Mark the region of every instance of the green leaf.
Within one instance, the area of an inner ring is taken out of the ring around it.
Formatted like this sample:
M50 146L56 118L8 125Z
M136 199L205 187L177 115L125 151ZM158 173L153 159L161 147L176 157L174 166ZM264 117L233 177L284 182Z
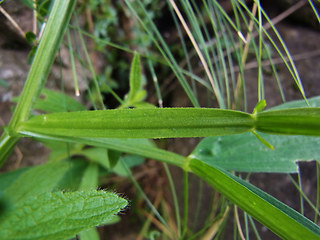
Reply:
M83 175L80 187L79 186L79 190L89 190L96 189L98 186L98 173L99 167L96 163L92 162L91 162L86 169Z
M320 159L320 138L315 137L297 136L291 136L271 135L260 133L263 138L274 146L274 151L268 148L259 142L253 134L249 133L229 136L211 137L206 138L201 141L189 157L198 159L213 167L219 167L226 170L245 172L274 172L291 173L299 171L296 161Z
M112 173L113 172L120 176L129 177L128 170L126 170L139 165L140 165L144 162L144 158L140 157L142 156L130 155L125 156L121 157L120 161L118 161L117 165L112 169Z
M35 109L41 110L47 112L55 112L74 111L82 111L87 109L80 103L76 100L62 93L47 89L42 89L41 93L38 100L36 102L34 108Z
M105 138L84 138L62 137L55 136L36 134L31 134L39 140L45 140L65 142L85 144L93 146L101 147L123 152L129 153L163 161L177 166L183 167L185 163L185 157L179 155L175 153L160 149L151 144L149 140L143 139L127 139Z
M82 155L86 157L92 161L96 163L98 163L105 168L108 169L110 168L110 162L109 153L107 149L105 148L87 148L78 153L78 154Z
M30 45L34 45L36 42L36 38L37 38L35 34L33 32L29 31L27 33L26 31L25 38L26 40Z
M315 108L311 107L309 108L294 108L290 109L276 110L261 112L256 115L256 130L267 133L275 134L298 135L320 136L320 108Z
M110 192L91 190L93 191L63 192L43 193L29 198L17 204L13 210L6 213L0 220L0 234L2 240L11 239L42 240L68 239L73 237L78 233L82 231L99 225L111 223L118 219L116 215L127 205L127 201L115 194Z
M109 148L108 153L108 155L110 164L109 168L112 168L117 165L118 161L119 161L121 154L121 152L116 150L110 150Z
M135 51L134 56L131 65L129 81L130 88L129 93L129 100L130 102L135 99L137 94L139 91L141 87L141 68L140 57L138 53L136 52Z
M54 188L64 175L70 168L71 164L67 162L59 162L57 163L49 163L34 167L31 168L23 173L7 188L4 195L14 202L23 201L27 198L44 192L50 192Z
M74 191L78 190L84 174L89 164L88 162L83 159L77 158L73 158L71 159L67 159L66 161L70 166L70 167L52 191Z
M30 167L25 167L27 168L19 168L19 169L8 172L7 172L0 174L0 193L4 192L21 174L30 169Z
M315 240L320 238L320 228L315 224L297 212L261 190L239 178L221 169L210 166L197 159L191 159L189 163L190 170L208 183L218 191L224 195L249 214L283 239L298 240L302 239Z
M293 108L297 108L308 107L308 106L305 100L295 100L297 101L293 101L287 102L285 103L271 108L264 111L278 110L283 109ZM309 107L320 107L320 96L316 96L318 97L315 97L308 99Z
M78 236L79 236L80 240L98 240L100 239L99 234L96 228L92 228L81 232Z
M37 110L43 111L48 113L59 112L79 111L83 111L87 109L80 103L76 100L71 97L70 97L65 94L51 90L47 89L42 89L41 93L39 97L36 101L35 104L34 109ZM17 102L19 101L19 97L13 98L13 102Z
M123 138L158 138L181 137L198 137L224 135L235 134L250 131L254 125L254 119L250 114L229 110L201 108L157 108L153 109L124 109L97 111L90 111L63 113L57 113L35 116L20 125L20 133L27 135L38 134L43 134L55 136L86 137Z

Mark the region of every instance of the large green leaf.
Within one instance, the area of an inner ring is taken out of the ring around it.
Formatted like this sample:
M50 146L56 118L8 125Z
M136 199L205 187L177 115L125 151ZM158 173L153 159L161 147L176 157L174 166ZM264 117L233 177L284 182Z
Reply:
M44 193L30 197L16 205L12 211L7 212L0 218L0 233L1 239L5 240L10 239L42 240L68 239L73 237L81 231L96 226L104 224L112 223L117 219L117 215L127 204L126 200L113 193L102 191L91 190L93 191L63 192Z
M290 173L298 171L297 161L304 160L311 160L320 159L320 137L292 136L270 135L260 133L261 137L274 146L274 151L259 142L253 134L249 133L236 135L215 137L209 137L202 140L194 150L190 156L190 158L195 158L200 160L209 165L219 167L228 170L247 172L277 172Z
M63 113L55 113L35 116L20 125L20 133L27 134L28 132L42 134L61 136L80 137L137 138L158 138L181 137L197 137L221 135L235 134L250 131L254 124L252 116L246 113L228 110L199 108L160 108L156 109L129 109L96 111L90 111Z
M312 240L320 239L320 228L315 224L294 210L290 208L276 199L250 184L221 169L210 166L197 159L191 159L189 163L189 167L191 171L199 176L213 187L220 192L237 205L282 238L284 239L297 240L305 239Z

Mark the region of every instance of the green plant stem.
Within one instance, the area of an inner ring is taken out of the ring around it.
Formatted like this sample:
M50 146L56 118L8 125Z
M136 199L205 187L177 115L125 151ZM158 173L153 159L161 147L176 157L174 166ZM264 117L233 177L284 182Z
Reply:
M182 236L182 240L183 239L187 232L188 228L188 218L189 200L189 191L188 176L188 172L184 170L183 172L184 184L184 212Z
M76 0L55 0L47 24L40 42L34 59L18 103L8 127L10 134L5 131L0 139L0 167L4 163L20 137L16 135L17 129L21 122L28 120L36 100L40 94L42 88L48 76L56 54L61 42L74 8Z
M56 54L61 42L74 8L76 0L55 0L54 4L39 45L25 84L18 103L9 125L9 128L16 129L20 122L27 120L30 116L34 104L39 95L44 84L48 76Z
M181 235L181 218L180 213L178 200L177 196L176 191L172 177L172 176L168 167L168 165L169 164L165 163L163 165L168 178L170 188L173 200L175 212L176 217L176 221L178 232L178 237L182 236Z
M13 137L9 135L5 130L4 132L0 138L0 167L4 164L6 160L9 156L14 148L16 143L18 142L19 138L20 137Z
M316 174L317 184L316 199L316 209L319 209L320 191L320 180L319 171L320 165L318 161L316 161ZM318 215L319 214L315 213L314 222L317 223L318 219Z

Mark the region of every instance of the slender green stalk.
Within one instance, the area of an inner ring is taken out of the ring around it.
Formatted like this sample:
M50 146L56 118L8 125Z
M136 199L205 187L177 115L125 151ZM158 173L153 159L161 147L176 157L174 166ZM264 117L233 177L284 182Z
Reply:
M47 23L43 35L41 39L34 59L26 81L25 85L21 94L19 103L18 103L9 125L9 128L16 129L20 122L27 120L30 116L33 105L40 94L40 92L48 76L56 54L61 42L74 8L76 0L55 0Z
M188 173L187 171L183 171L184 187L184 206L183 223L182 234L182 238L184 237L188 230L188 220L189 202L189 186Z
M175 212L176 218L176 222L178 230L178 237L182 236L181 235L181 220L180 211L177 194L176 191L172 177L172 176L169 169L167 164L165 162L163 165L167 176L169 181L169 184L173 200Z
M300 185L300 181L299 179L299 183L295 183L297 182L291 177L293 176L289 175L288 174L289 178L295 187L299 192L300 196L299 195L300 199L301 209L301 214L303 214L303 204L302 206L303 200L301 199L305 199L305 200L313 210L315 212L315 216L320 216L320 213L317 206L314 205L307 196L302 190Z
M4 131L0 139L0 166L3 165L19 138L16 134L18 125L23 121L28 120L36 100L40 94L42 88L48 76L56 54L62 40L62 38L69 22L75 6L76 0L55 0L50 15L40 42L21 95L11 120L9 124L8 131Z
M320 176L319 171L320 165L318 161L316 161L316 174L317 182L316 199L316 209L319 209L320 201ZM319 214L315 213L314 222L317 223L318 217Z

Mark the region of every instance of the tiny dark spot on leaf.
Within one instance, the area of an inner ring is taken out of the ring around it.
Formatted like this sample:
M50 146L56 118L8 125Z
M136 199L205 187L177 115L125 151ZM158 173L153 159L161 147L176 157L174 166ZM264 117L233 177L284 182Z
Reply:
M45 100L46 99L46 95L44 94L40 94L39 98L42 100Z

